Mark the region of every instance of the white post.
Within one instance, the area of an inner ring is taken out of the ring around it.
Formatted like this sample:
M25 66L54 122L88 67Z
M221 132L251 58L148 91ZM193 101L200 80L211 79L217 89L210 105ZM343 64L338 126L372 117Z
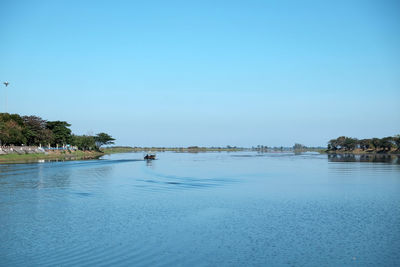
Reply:
M7 114L7 86L5 86L5 111Z

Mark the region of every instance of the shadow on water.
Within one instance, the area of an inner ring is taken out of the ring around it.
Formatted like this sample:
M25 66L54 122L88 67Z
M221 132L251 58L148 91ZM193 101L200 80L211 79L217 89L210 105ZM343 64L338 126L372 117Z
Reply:
M400 164L400 159L397 155L381 154L366 155L364 154L360 155L348 154L329 154L328 157L328 161L331 162L360 162L379 163Z
M145 159L146 165L146 166L152 169L154 169L155 165L153 162L155 160L148 159L146 161Z

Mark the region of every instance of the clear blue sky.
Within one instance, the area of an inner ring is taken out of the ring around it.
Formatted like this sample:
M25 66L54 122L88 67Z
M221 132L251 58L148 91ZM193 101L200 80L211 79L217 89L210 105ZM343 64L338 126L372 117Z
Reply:
M29 1L1 0L0 5L0 80L8 80L8 112L26 115L37 115L49 120L65 120L71 123L74 133L83 134L104 131L119 139L117 144L144 146L231 145L248 146L260 144L271 146L285 145L290 147L295 141L308 145L325 145L329 139L342 135L361 138L390 136L400 132L400 1L336 1L72 1ZM1 89L1 111L4 112L4 85Z

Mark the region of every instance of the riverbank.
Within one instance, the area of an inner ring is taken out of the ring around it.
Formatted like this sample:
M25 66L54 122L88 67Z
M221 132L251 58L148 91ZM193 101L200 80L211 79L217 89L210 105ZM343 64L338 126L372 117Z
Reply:
M12 154L0 155L0 164L9 163L19 163L32 162L36 162L40 160L74 160L91 159L95 159L101 157L106 153L95 151L70 151L72 152L64 151L56 151L58 152L47 153L43 153L21 154Z
M62 150L48 150L46 151L37 147L27 147L18 146L14 147L2 148L0 151L0 164L9 163L15 163L36 162L40 160L76 160L91 159L95 159L108 154L123 153L134 152L147 151L143 148L123 147L113 147L103 148L99 151L84 151L78 150L74 151Z

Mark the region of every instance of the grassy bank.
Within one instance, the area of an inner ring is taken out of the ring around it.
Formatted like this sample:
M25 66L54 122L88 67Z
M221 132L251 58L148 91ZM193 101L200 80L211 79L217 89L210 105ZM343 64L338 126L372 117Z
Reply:
M0 155L0 163L15 163L32 162L36 162L39 160L73 160L88 159L92 159L97 158L105 154L101 152L91 151L75 151L73 152L65 152L44 154L40 153L36 154L14 154Z

